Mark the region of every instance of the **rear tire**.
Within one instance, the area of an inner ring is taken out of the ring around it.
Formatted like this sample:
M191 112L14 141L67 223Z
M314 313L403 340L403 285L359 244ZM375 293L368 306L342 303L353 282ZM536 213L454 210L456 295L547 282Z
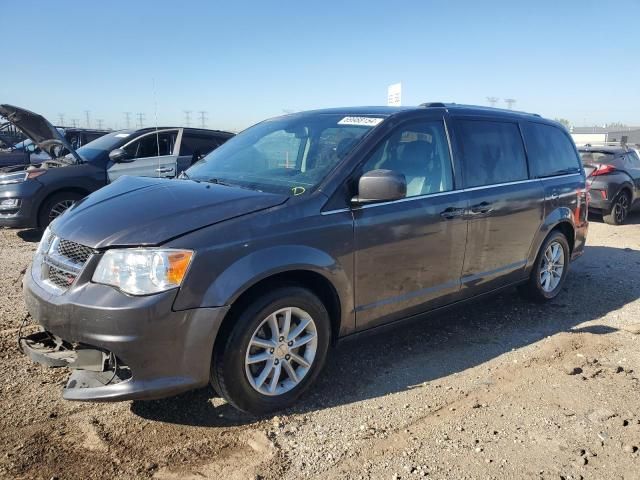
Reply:
M630 195L625 189L616 196L609 212L603 212L603 218L604 222L610 225L620 225L624 223L628 215L630 207Z
M75 192L60 192L49 197L42 205L39 212L38 221L38 227L43 230L54 220L63 213L71 206L84 197L83 195Z
M570 258L570 249L566 237L559 231L553 231L544 241L538 253L529 278L526 283L518 287L519 292L526 298L537 303L543 303L554 299L560 292L564 283L568 269Z
M242 411L258 415L286 408L292 405L298 398L316 379L325 362L330 341L331 327L328 313L322 302L309 289L293 286L285 286L260 296L254 300L232 319L234 323L214 349L211 372L211 382L215 390L232 405Z

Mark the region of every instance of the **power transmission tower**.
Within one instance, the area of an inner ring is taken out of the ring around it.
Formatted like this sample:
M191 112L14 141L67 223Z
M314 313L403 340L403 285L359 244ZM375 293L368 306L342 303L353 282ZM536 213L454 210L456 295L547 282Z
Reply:
M73 128L77 128L79 124L79 120L77 119L71 119L72 125Z
M491 107L495 107L495 106L499 100L499 98L498 97L490 96L486 97L486 98L489 103Z
M90 110L85 110L84 113L85 113L86 127L89 128L90 128Z
M207 112L205 111L199 111L200 121L200 127L202 128L206 128Z
M102 129L103 125L103 121L102 119L98 119L96 120L97 124L97 128L100 130Z
M128 129L130 129L130 122L131 112L124 112L126 127Z
M508 107L508 109L512 109L514 104L516 103L516 99L513 99L509 98L504 100Z
M136 114L138 121L138 127L143 129L144 113L138 112L140 113L136 113Z
M185 126L190 127L191 125L191 115L192 111L186 110L184 111L183 111L185 115Z
M59 126L64 126L64 115L63 113L59 113L58 115L59 121Z

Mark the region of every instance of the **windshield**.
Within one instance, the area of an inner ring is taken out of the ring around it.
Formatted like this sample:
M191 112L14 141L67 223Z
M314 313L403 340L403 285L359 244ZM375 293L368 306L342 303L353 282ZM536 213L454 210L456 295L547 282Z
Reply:
M366 133L384 118L315 113L316 114L295 115L268 120L246 130L233 138L186 171L187 179L232 184L263 191L293 195L301 195L309 192L341 161Z
M84 145L76 150L79 156L87 162L91 162L96 161L115 148L121 145L131 134L121 131L119 132L113 132L100 137L99 138ZM74 160L74 157L70 153L64 157L70 160Z
M583 164L607 163L613 160L615 155L609 152L587 151L580 151L580 156Z

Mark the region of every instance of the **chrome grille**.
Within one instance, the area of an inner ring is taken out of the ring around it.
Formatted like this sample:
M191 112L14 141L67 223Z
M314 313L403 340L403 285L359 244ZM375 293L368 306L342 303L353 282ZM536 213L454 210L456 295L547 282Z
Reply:
M66 290L72 285L76 278L76 276L54 266L48 265L47 280L52 284L56 286L61 289Z
M57 251L60 255L69 259L74 263L84 265L94 251L90 248L61 238L57 246Z
M41 279L46 284L54 288L57 292L61 293L69 289L83 269L86 263L94 252L91 248L74 242L57 237L51 233L49 237L43 240L44 244L42 260Z

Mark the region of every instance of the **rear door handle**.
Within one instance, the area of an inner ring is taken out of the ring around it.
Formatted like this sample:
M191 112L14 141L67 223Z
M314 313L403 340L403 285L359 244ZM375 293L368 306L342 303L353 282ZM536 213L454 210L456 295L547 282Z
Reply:
M550 197L552 201L553 200L557 200L559 197L559 196L558 192L553 192Z
M158 173L169 173L174 171L174 168L159 168L155 170Z
M491 203L484 201L480 203L470 207L469 212L472 215L477 215L484 214L488 213L492 211Z
M465 212L465 208L461 208L449 207L441 212L440 215L443 218L448 220L463 216Z

